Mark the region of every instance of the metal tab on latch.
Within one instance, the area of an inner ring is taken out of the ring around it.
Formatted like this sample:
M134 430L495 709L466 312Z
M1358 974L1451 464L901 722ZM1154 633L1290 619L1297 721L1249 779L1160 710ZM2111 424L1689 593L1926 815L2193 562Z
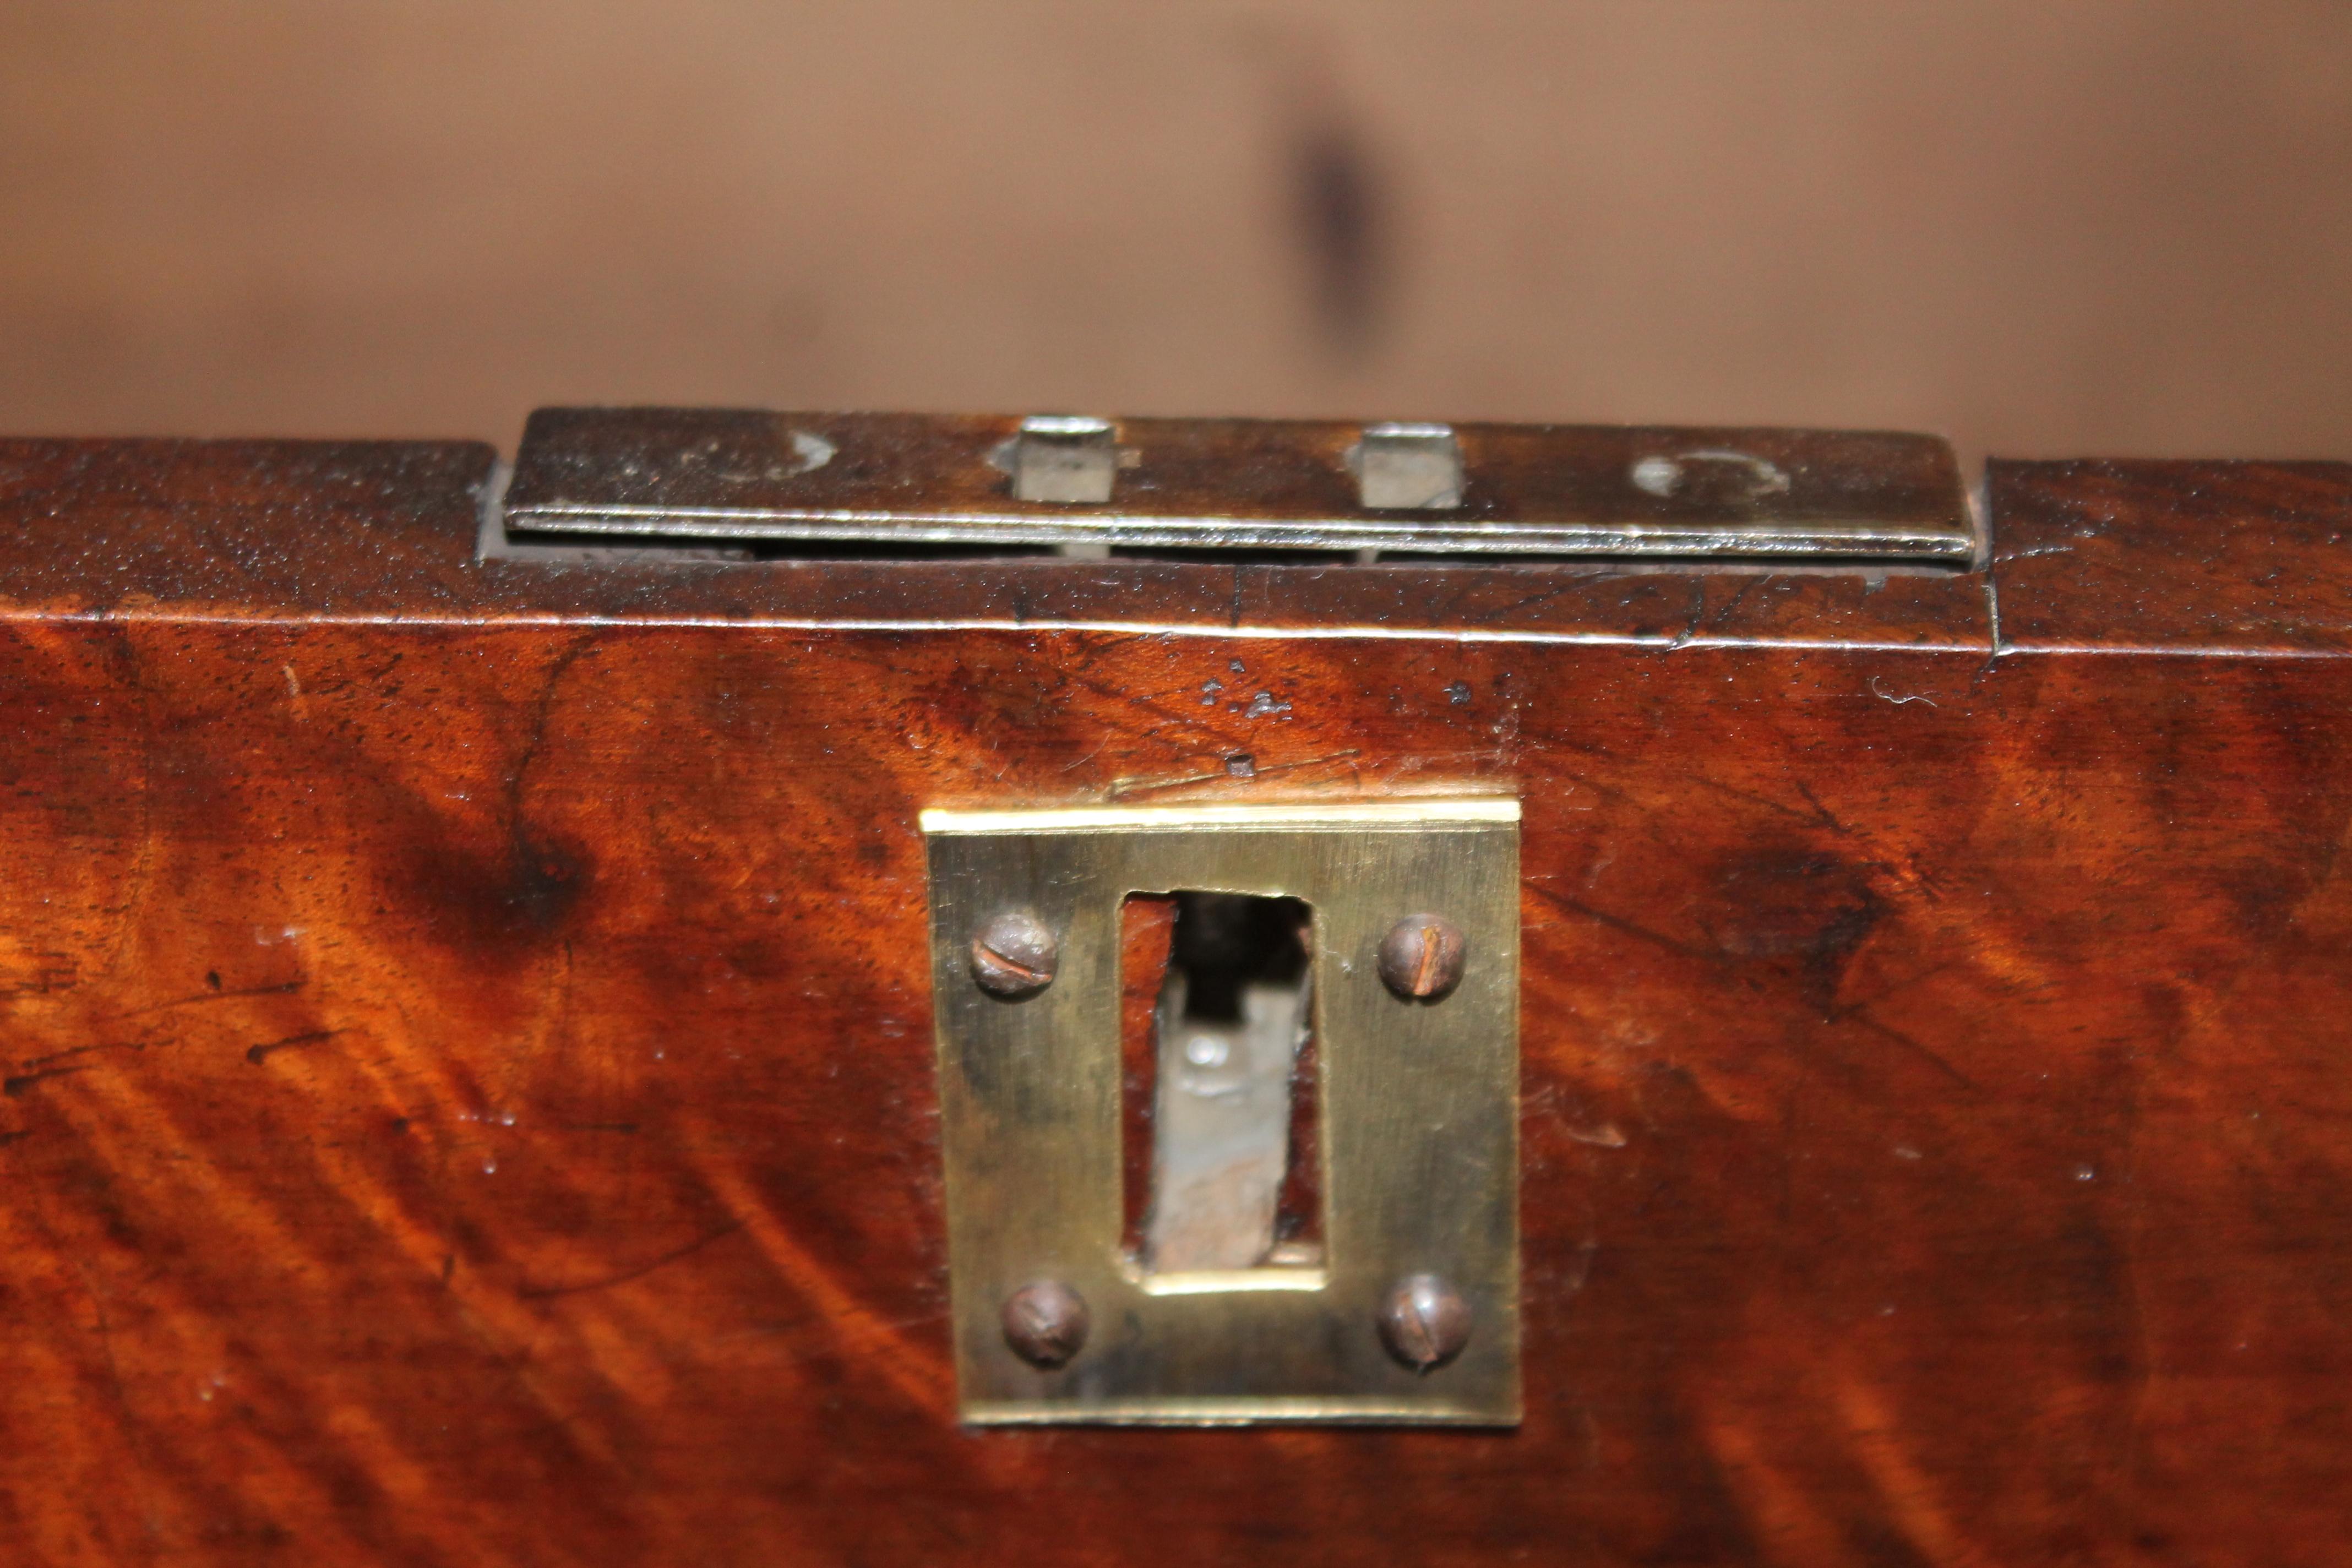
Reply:
M1302 805L925 812L954 1337L962 1418L971 1423L1333 1421L1512 1425L1520 1415L1517 1187L1518 803L1478 799ZM1122 1027L1136 1017L1138 952L1166 954L1149 1024L1158 1075L1149 1160L1138 1151ZM1303 1235L1285 1228L1285 1159L1313 1196ZM1155 945L1136 942L1126 912L1134 900L1160 902ZM1139 1229L1129 1198L1139 1168L1159 1184ZM1292 1095L1312 1099L1312 1140L1293 1133Z
M1116 479L1118 458L1115 426L1108 420L1087 416L1034 416L1024 420L1009 451L1013 495L1021 501L1058 505L1101 505L1111 501Z

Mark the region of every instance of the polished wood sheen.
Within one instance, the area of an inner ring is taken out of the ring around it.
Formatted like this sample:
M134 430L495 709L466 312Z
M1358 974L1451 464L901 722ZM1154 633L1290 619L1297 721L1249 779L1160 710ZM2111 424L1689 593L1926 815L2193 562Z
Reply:
M887 565L476 562L473 537L492 454L478 446L16 442L0 464L0 1559L36 1563L2310 1563L2343 1560L2352 1515L2352 893L2333 873L2352 822L2352 468L2323 466L1996 464L1990 570L1936 576L1032 562ZM1526 1421L1517 1432L964 1430L954 1423L919 809L1133 801L1276 801L1501 788L1524 799L1522 1175Z

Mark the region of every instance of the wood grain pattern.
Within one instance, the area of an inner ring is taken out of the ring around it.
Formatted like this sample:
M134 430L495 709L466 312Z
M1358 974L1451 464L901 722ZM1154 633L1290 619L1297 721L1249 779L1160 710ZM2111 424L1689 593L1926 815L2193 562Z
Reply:
M480 448L17 445L0 449L0 1537L26 1563L2305 1563L2329 1561L2352 1523L2352 893L2332 874L2352 826L2352 668L2326 650L2206 641L2196 657L2044 652L1993 637L1979 579L1562 575L1528 641L1220 632L1203 616L1179 636L1045 625L826 631L810 625L835 570L468 565ZM952 1423L926 980L920 806L1097 800L1137 793L1257 800L1508 784L1526 800L1523 1130L1528 1416L1510 1435L1328 1430L961 1432ZM2113 504L2161 562L2225 522L2229 550L2280 573L2269 601L2321 626L2343 572L2258 472L2106 468L2106 500L2040 466L2002 468L1993 499L2003 548ZM2004 637L2149 647L2259 602L2265 579L2044 576L2004 557L1994 581ZM1255 589L1304 622L1334 598L1386 593L1433 626L1472 572L1282 575ZM1077 563L977 573L971 603L1102 580ZM1178 606L1222 568L1137 570ZM2315 516L2352 493L2343 470L2299 474ZM1727 606L1737 635L1682 636L1692 602Z
M2352 653L2352 574L2344 561L2352 536L2352 466L2336 463L1996 463L1990 476L2006 525L1996 546L2005 645L2044 653L2089 648L2294 656Z

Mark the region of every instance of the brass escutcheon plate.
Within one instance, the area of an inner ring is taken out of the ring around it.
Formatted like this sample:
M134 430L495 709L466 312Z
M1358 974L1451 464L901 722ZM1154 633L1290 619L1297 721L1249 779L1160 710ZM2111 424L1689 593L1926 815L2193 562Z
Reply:
M1479 799L1311 805L925 812L956 1363L962 1419L971 1423L1382 1422L1508 1426L1520 1419L1517 1223L1518 803ZM1120 921L1127 896L1180 889L1297 898L1307 902L1324 1230L1320 1267L1266 1267L1210 1274L1149 1274L1126 1250L1121 1137ZM1470 1309L1472 1331L1458 1356L1430 1372L1412 1371L1383 1348L1379 1315L1401 1280L1432 1273L1452 1283ZM1441 1002L1401 1000L1380 979L1376 952L1396 921L1423 910L1444 914L1467 937L1462 980ZM1032 910L1058 939L1058 968L1042 991L1010 1000L975 984L971 942L981 925L1007 907ZM1049 1279L1082 1296L1091 1328L1067 1363L1040 1371L1007 1345L1003 1312L1012 1293Z

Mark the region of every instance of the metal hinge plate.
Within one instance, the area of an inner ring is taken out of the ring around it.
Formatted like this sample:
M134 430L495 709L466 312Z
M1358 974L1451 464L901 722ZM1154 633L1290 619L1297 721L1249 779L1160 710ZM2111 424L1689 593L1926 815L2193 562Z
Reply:
M1969 564L1979 544L1953 450L1942 438L1914 434L1771 429L923 416L677 409L542 409L530 417L505 501L504 526L513 535L729 542L782 553L955 551L970 553L1238 551L1306 552L1328 560L1572 557Z

